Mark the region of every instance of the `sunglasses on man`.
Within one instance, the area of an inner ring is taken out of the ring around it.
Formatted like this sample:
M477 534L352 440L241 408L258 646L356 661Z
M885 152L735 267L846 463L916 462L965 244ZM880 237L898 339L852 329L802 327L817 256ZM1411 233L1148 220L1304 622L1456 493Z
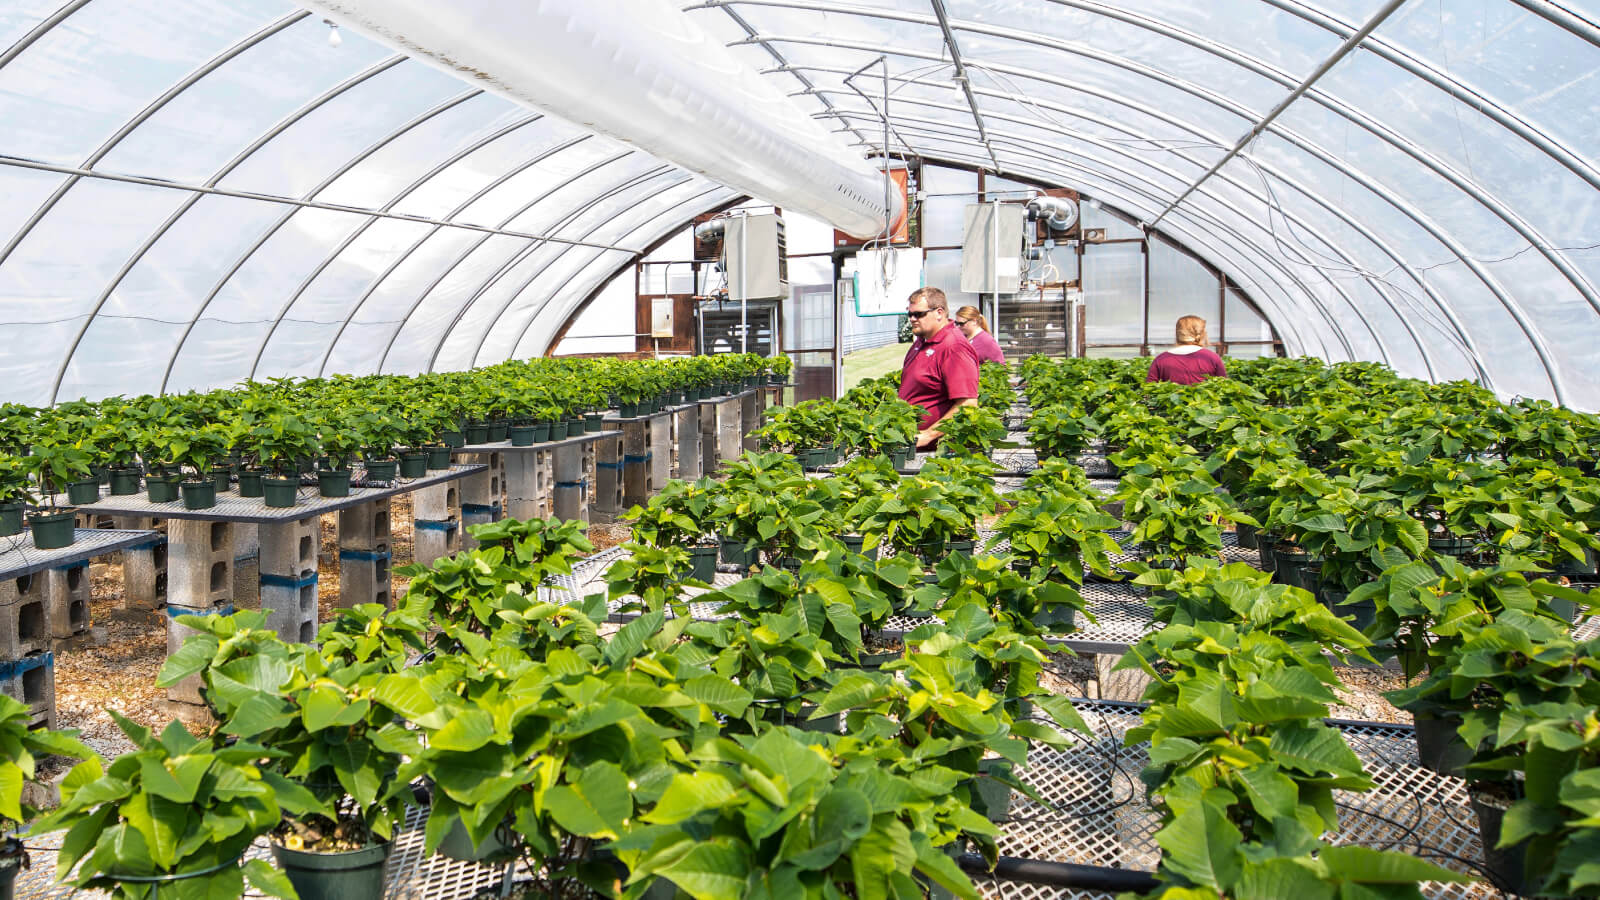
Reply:
M930 310L916 311L908 311L908 317L912 319L919 320L929 314L939 310L929 309Z

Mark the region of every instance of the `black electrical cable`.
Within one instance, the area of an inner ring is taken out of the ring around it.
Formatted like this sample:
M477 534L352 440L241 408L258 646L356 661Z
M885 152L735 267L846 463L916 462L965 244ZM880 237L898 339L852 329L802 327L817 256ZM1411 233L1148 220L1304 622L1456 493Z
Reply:
M1000 856L994 870L989 870L983 857L975 854L964 854L956 860L963 870L973 874L987 875L997 879L1053 886L1118 893L1123 892L1149 893L1157 889L1159 884L1153 872Z

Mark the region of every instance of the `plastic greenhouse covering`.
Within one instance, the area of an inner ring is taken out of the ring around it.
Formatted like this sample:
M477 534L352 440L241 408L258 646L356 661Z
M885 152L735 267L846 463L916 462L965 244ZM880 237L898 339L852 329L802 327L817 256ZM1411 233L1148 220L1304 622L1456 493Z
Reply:
M708 0L677 12L790 98L794 116L817 119L857 156L917 156L1080 191L1217 266L1260 308L1290 353L1383 361L1417 378L1479 378L1503 396L1547 397L1587 411L1600 407L1600 106L1592 100L1600 56L1600 8L1572 0L869 0ZM582 302L665 235L752 192L652 154L651 146L596 134L348 29L334 47L322 14L271 0L5 0L0 22L0 398L28 403L218 386L253 377L457 369L545 353ZM1177 311L1199 265L1153 240L1149 276L1160 315ZM1084 275L1086 292L1133 276L1130 262L1106 255Z

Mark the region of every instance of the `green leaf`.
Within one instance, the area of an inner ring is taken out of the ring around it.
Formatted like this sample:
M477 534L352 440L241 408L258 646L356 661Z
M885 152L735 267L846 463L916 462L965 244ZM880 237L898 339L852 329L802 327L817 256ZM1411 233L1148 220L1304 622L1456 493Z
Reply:
M1422 881L1465 883L1472 881L1468 876L1449 870L1406 853L1376 850L1359 846L1324 847L1319 856L1332 878L1343 881L1371 884L1412 884Z
M1350 748L1338 731L1319 723L1278 728L1273 734L1270 743L1276 762L1308 774L1329 773L1359 777L1365 774L1361 761Z
M703 811L717 809L727 805L737 797L736 787L728 778L717 772L709 770L676 774L654 809L644 818L650 822L660 824L671 824L685 820Z
M1236 900L1330 900L1335 896L1335 887L1321 880L1318 875L1296 858L1275 858L1248 865L1244 869L1233 894Z
M544 800L547 808L558 824L572 833L589 837L616 838L623 829L625 823L633 814L633 801L627 778L619 767L611 763L601 762L590 766L583 771L576 784L555 785L545 793Z
M430 743L433 748L446 751L465 752L476 750L496 739L496 732L493 720L489 713L481 708L468 707L457 710L447 723L432 736Z
M1226 819L1222 811L1210 803L1201 803L1190 807L1178 815L1155 835L1157 843L1163 850L1162 866L1196 884L1203 885L1225 892L1231 888L1239 873L1238 849L1242 839L1242 833Z
M244 863L243 872L252 887L260 893L286 900L298 900L298 895L284 872L263 859L250 859Z
M697 842L689 851L667 866L657 870L658 874L671 880L677 887L697 900L740 900L752 864L748 848L729 837L716 837L709 840Z
M683 691L696 701L706 704L717 712L732 716L740 716L753 698L750 693L726 678L714 675L706 675L689 680L683 684Z

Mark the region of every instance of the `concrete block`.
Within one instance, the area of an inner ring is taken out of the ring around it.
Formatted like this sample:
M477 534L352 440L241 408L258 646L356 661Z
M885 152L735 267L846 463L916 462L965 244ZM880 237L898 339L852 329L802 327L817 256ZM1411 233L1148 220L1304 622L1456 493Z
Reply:
M412 494L413 508L413 558L418 564L431 565L435 560L460 552L462 533L462 513L459 486L453 481L418 490Z
M229 523L198 520L170 520L168 524L167 565L168 604L189 609L210 609L232 599L234 563L233 526Z
M368 603L378 603L388 607L392 605L390 516L389 499L384 499L341 511L339 527L340 561L340 590L339 605L346 608Z
M89 609L91 581L87 561L69 566L49 569L44 572L47 613L50 625L51 637L55 639L68 639L87 631L89 624Z
M596 458L595 465L596 471L591 498L592 509L613 519L628 508L623 505L624 487L624 463L623 440L619 437L601 438L591 444Z
M18 578L0 580L0 660L14 660L51 649L52 635L49 612L47 581L44 572Z
M0 663L0 692L28 706L30 724L55 729L57 722L53 654L47 650L18 659Z
M506 515L512 518L521 519L541 518L547 515L551 502L549 477L545 470L551 464L548 451L502 454L506 459L505 487L506 491Z
M230 615L236 610L230 601L222 600L215 604L195 607L168 605L166 612L168 618L167 637L167 653L169 657L178 651L186 639L197 632L176 621L183 616ZM183 704L198 705L203 703L200 693L203 683L199 675L192 675L167 689L168 700Z
M751 432L758 427L762 419L762 400L764 392L757 390L742 395L740 399L740 429L742 450L758 450L758 439L751 436Z
M301 520L260 525L261 550L259 560L260 608L267 613L266 627L275 630L283 640L291 642L308 642L314 639L318 621L317 588L318 553L320 538L320 516L310 516Z
M680 411L673 416L672 455L671 477L687 480L694 480L702 474L701 432L699 426L698 406Z

